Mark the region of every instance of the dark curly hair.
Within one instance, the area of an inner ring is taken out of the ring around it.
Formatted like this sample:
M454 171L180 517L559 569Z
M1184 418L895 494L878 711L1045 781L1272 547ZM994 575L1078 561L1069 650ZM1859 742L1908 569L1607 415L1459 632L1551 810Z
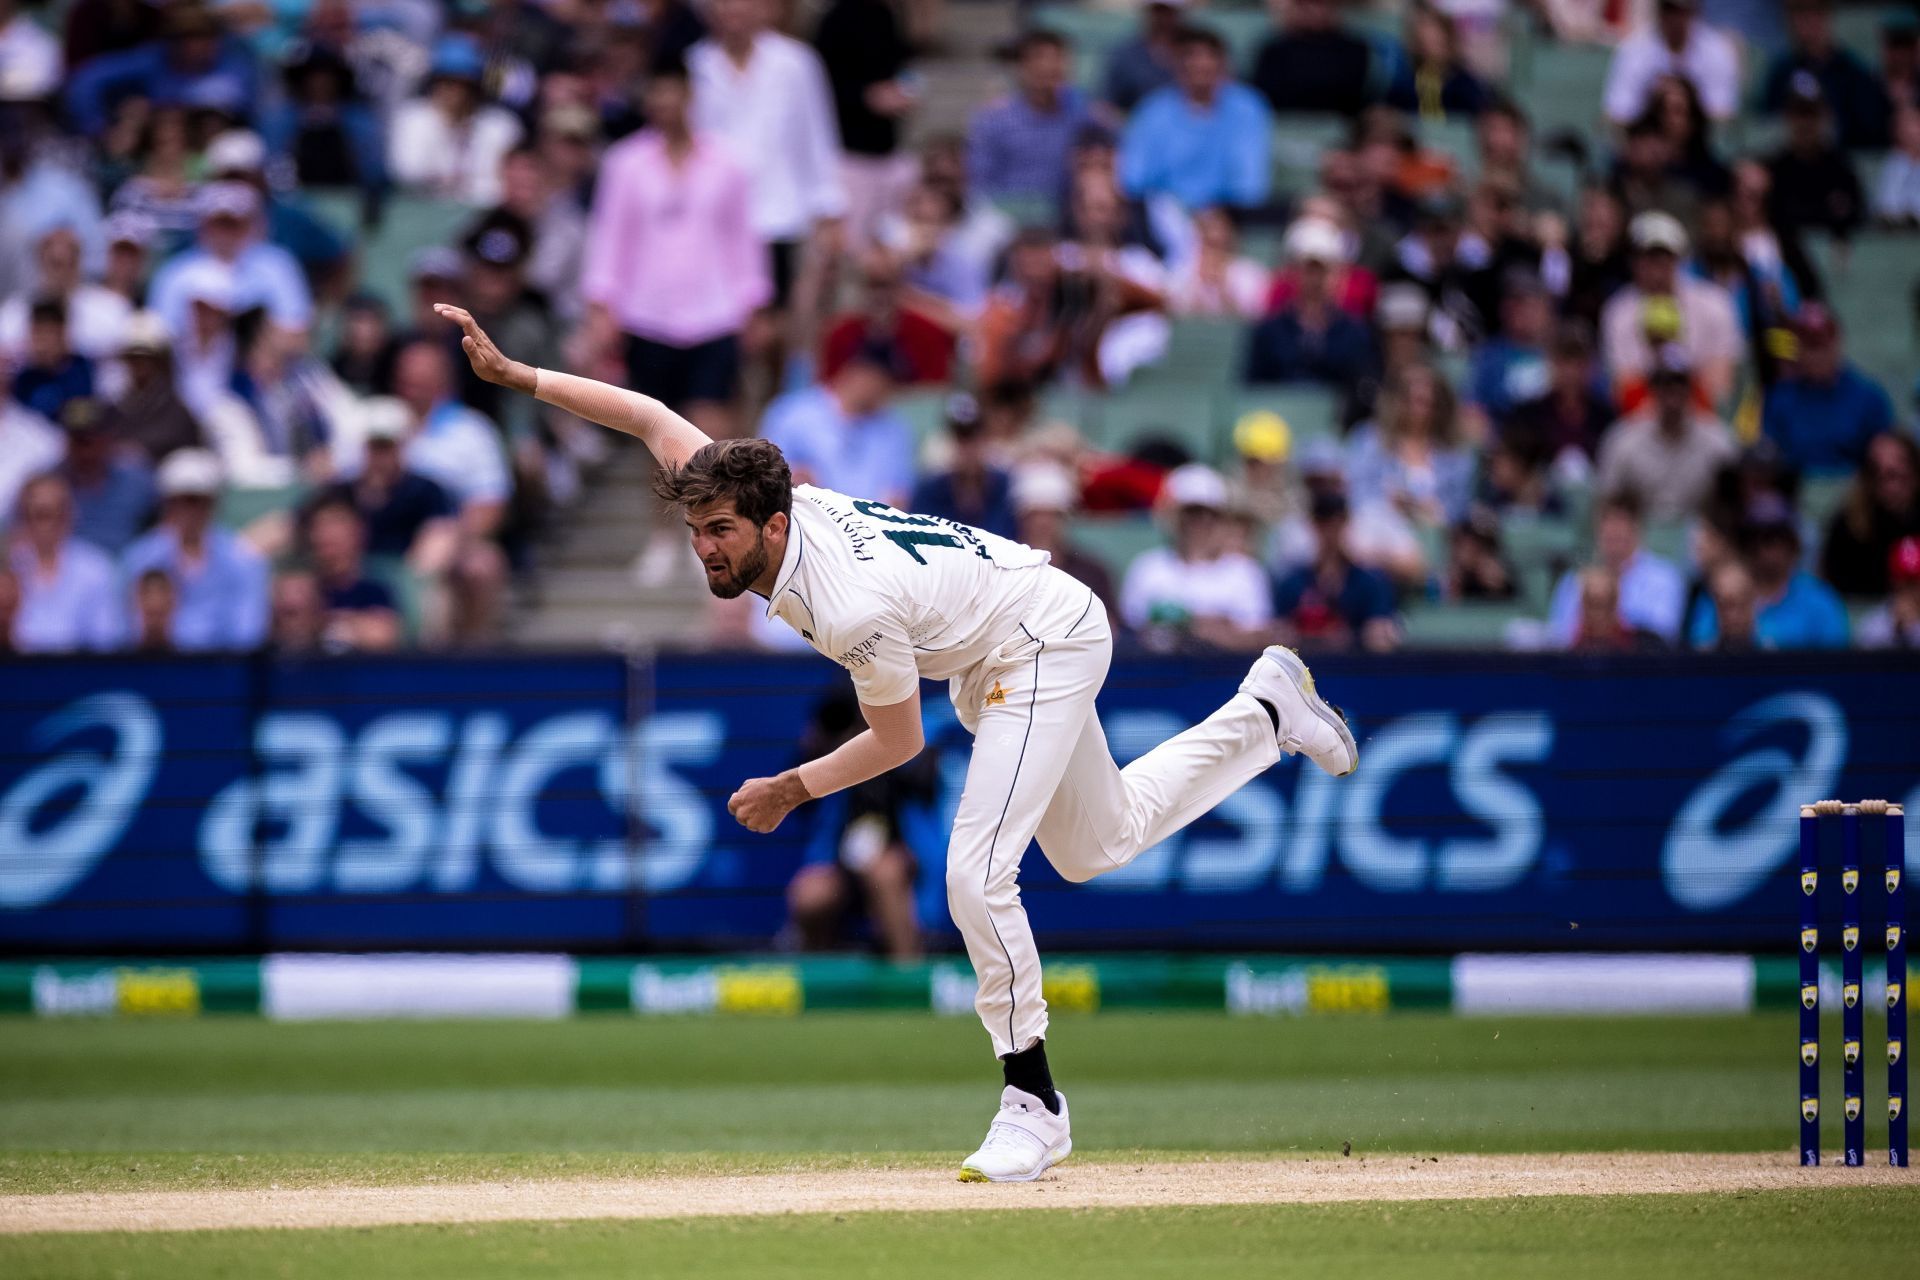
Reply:
M758 438L713 441L695 451L680 468L659 468L652 486L662 501L688 510L727 501L740 516L758 526L764 526L774 513L790 513L793 482L790 468L778 445Z

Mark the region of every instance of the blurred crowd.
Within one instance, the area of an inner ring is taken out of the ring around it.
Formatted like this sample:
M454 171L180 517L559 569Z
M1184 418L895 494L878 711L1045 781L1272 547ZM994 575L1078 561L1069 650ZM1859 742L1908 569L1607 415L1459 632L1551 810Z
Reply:
M352 650L493 643L515 583L539 576L541 544L608 458L604 434L474 379L435 303L465 305L513 357L617 381L660 397L717 437L758 431L782 445L799 478L1022 538L1095 587L1124 633L1153 648L1398 647L1408 611L1523 600L1509 542L1519 527L1578 526L1548 603L1509 643L1592 651L1920 645L1920 470L1910 385L1882 386L1849 357L1850 319L1828 276L1855 237L1920 227L1920 24L1890 9L1869 49L1841 44L1828 0L1415 0L1354 11L1334 0L1279 0L1251 52L1237 52L1195 0L1153 0L1092 64L1035 8L961 118L941 118L929 76L968 10L930 0L448 0L0 0L0 650ZM1189 326L1230 329L1245 410L1213 451L1172 420L1114 441L1083 429L1072 408L1149 387ZM1613 45L1591 129L1543 132L1506 88L1517 30L1533 42ZM698 583L683 539L635 514L636 578L649 588ZM1338 120L1304 190L1276 186L1276 136ZM1328 431L1258 407L1258 388L1319 388L1332 406ZM1159 530L1123 562L1080 543L1098 522ZM716 640L791 643L748 609L714 609ZM421 231L400 268L369 263L404 221ZM1428 126L1469 131L1468 158L1423 143Z

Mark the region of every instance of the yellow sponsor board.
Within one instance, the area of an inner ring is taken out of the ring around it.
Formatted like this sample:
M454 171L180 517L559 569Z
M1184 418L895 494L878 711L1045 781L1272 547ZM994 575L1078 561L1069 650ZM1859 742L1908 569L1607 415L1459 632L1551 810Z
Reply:
M1309 969L1307 973L1307 1008L1310 1013L1384 1013L1390 1006L1390 986L1386 969L1377 967L1354 966L1334 969Z
M197 975L192 969L120 969L117 975L116 1009L122 1015L145 1015L166 1016L197 1015L201 1010L201 994Z
M715 1011L725 1013L776 1015L794 1015L801 1012L804 1003L802 982L798 970L789 966L755 966L742 968L720 968L715 971Z
M1053 965L1043 969L1043 996L1050 1010L1058 1012L1096 1012L1100 1004L1100 983L1097 969L1090 965Z

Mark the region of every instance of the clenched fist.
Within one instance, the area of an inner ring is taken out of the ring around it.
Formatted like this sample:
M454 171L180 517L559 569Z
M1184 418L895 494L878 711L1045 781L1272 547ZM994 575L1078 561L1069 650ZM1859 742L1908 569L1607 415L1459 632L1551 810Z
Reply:
M773 831L791 810L811 798L800 778L797 770L789 770L775 777L751 779L742 784L728 802L729 813L746 828L764 834Z
M434 304L436 313L458 325L463 332L461 345L475 372L482 380L530 394L535 391L536 371L530 366L510 359L503 354L466 309L448 304Z

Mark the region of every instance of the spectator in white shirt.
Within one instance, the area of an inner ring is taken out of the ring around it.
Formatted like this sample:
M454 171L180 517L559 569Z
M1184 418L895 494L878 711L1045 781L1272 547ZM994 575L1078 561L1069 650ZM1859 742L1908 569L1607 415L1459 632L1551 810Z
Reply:
M1653 633L1669 644L1678 643L1685 610L1687 585L1678 567L1643 548L1641 510L1637 501L1625 493L1604 498L1598 508L1595 532L1595 561L1618 578L1618 619L1628 629ZM1561 576L1552 596L1547 634L1557 648L1572 648L1579 634L1581 617L1581 570L1570 570Z
M1722 403L1730 393L1739 366L1745 355L1745 344L1730 295L1720 286L1678 269L1691 246L1684 227L1672 215L1656 210L1636 215L1628 231L1632 247L1632 283L1614 292L1601 313L1602 356L1607 372L1618 388L1649 377L1655 366L1656 344L1673 343L1684 352L1709 403Z
M522 126L512 113L485 100L481 83L485 67L482 51L470 35L448 33L435 42L425 93L401 104L395 111L389 133L388 164L395 181L404 188L483 206L495 205L501 197L500 171L502 158L521 140Z
M64 435L41 415L15 400L0 388L0 533L9 528L17 499L28 481L59 466L66 452Z
M19 586L20 603L12 624L12 645L22 652L107 651L124 643L126 620L118 573L107 554L72 536L73 503L66 481L57 475L43 475L29 482L20 493L18 527L8 562Z
M1207 466L1189 463L1168 474L1160 499L1174 525L1172 545L1150 549L1136 557L1129 567L1121 592L1121 618L1151 646L1171 648L1187 641L1229 649L1258 648L1273 618L1270 582L1256 559L1232 547L1237 536L1226 514L1228 495L1224 478Z
M36 246L37 280L33 288L8 298L0 307L0 356L17 360L26 347L30 303L39 298L56 297L66 305L68 348L100 365L117 359L132 309L126 299L103 286L84 280L81 269L82 247L76 232L62 225L44 233ZM109 395L118 388L108 386Z
M1623 127L1644 113L1654 86L1665 75L1680 75L1693 85L1707 114L1715 120L1729 120L1738 113L1741 87L1740 57L1737 44L1731 37L1697 20L1698 0L1658 0L1655 19L1621 41L1610 67L1604 92L1606 118Z
M1873 199L1873 214L1880 222L1893 226L1910 228L1920 223L1920 109L1909 106L1896 108L1892 127L1894 147L1886 156L1876 183Z
M798 274L798 251L818 232L830 252L848 203L842 178L841 147L826 76L818 55L808 46L773 29L770 0L713 0L708 12L712 35L696 44L686 55L693 85L693 120L696 130L721 137L750 174L752 228L771 246L775 302L784 304Z
M1256 320L1265 314L1272 276L1265 264L1237 253L1237 228L1230 210L1217 207L1201 210L1193 216L1195 243L1190 253L1174 265L1169 276L1167 294L1170 308L1175 315L1225 317Z
M231 277L230 309L235 314L262 307L273 324L290 331L304 332L312 322L313 298L305 273L291 253L267 240L259 191L240 181L209 183L200 194L201 219L196 247L176 255L160 267L152 282L148 305L162 316L177 339L188 330L190 299L183 281L193 273L213 264L226 269Z

